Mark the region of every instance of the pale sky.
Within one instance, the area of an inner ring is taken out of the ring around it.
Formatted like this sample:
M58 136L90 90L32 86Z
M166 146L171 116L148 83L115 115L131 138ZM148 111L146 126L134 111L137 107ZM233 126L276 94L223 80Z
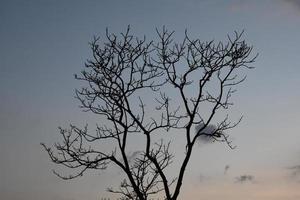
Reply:
M227 34L231 34L235 31L245 30L244 39L253 46L259 56L253 66L256 68L247 72L248 79L237 87L238 91L233 98L235 105L229 112L233 121L243 114L243 122L229 133L237 149L231 150L224 144L204 144L196 148L187 171L180 199L199 200L300 200L300 134L298 126L300 122L300 66L299 62L300 30L300 0L230 0L226 1L218 0L101 0L73 1L51 0L0 0L0 7L0 161L0 198L7 200L29 200L33 199L54 200L99 200L103 197L111 197L105 190L110 186L118 186L121 172L115 166L106 171L92 171L75 180L64 181L52 174L52 169L70 172L51 163L46 153L40 146L40 141L50 145L60 140L57 126L67 127L71 122L80 125L102 123L96 116L81 112L78 107L79 102L74 99L74 89L79 87L80 83L74 79L74 74L83 70L85 60L91 55L88 43L94 35L104 36L106 27L117 34L126 30L127 25L131 25L133 34L155 38L155 27L161 28L164 24L168 29L175 31L179 38L186 28L192 37L204 40L225 40Z

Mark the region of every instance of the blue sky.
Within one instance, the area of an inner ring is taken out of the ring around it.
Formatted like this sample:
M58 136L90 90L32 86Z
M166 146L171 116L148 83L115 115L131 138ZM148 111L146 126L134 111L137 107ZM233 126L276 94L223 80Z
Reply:
M59 179L51 173L51 169L56 169L40 146L40 142L51 144L59 139L57 126L68 126L70 122L83 125L87 123L92 124L100 121L94 116L80 111L78 102L74 98L74 89L79 87L80 83L74 80L74 74L80 72L90 55L88 43L94 35L104 36L106 26L112 32L119 33L125 30L129 23L132 28L132 33L141 36L145 35L149 38L155 38L155 28L165 25L168 29L176 31L177 38L187 29L192 37L198 37L203 40L225 40L227 34L231 34L235 31L245 30L244 39L254 46L254 51L260 54L254 65L255 69L247 72L248 78L239 88L234 98L235 105L231 111L232 118L236 119L241 115L245 115L242 123L230 133L238 149L232 150L222 144L199 146L188 168L181 199L209 199L254 200L295 200L300 198L299 186L300 173L295 173L293 166L300 166L300 135L298 125L300 121L300 109L298 103L300 99L300 68L299 64L300 26L300 0L267 0L253 1L231 0L227 1L189 0L140 1L136 0L86 1L32 1L1 0L0 5L0 151L0 190L1 198L9 200L30 199L43 199L72 200L87 199L94 200L110 196L105 191L106 186L116 185L120 177L120 172L115 168L102 172L92 172L81 178L67 182ZM243 175L252 175L255 181L247 181L241 185L235 179ZM230 166L225 176L224 171L226 165Z

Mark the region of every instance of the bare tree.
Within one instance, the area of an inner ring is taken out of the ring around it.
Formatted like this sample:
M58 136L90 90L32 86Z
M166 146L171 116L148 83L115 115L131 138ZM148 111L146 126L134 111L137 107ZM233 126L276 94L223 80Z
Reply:
M76 96L84 110L106 117L106 122L101 126L97 125L95 134L89 132L87 126L82 128L72 125L67 129L59 128L63 141L54 145L55 151L43 144L53 162L74 169L75 174L68 176L64 176L54 171L55 174L64 179L71 179L80 176L89 169L106 169L109 164L113 164L119 167L124 173L126 177L121 183L119 189L108 188L109 192L120 194L123 199L147 200L157 194L162 194L166 200L176 200L180 192L185 172L197 140L205 135L215 141L221 141L227 143L229 147L233 148L228 137L227 131L235 127L240 121L232 123L226 114L220 119L219 113L223 114L232 104L230 97L236 91L234 87L245 80L245 76L240 77L241 69L250 68L249 64L255 61L256 55L251 56L252 46L248 46L242 38L242 33L235 33L232 37L228 36L228 42L203 42L198 39L191 39L186 32L182 41L178 43L173 40L174 32L170 32L164 27L161 31L157 30L158 42L151 41L147 42L145 38L139 39L130 34L130 27L127 31L119 36L106 32L106 42L101 44L98 37L91 42L92 59L87 61L84 71L74 77L86 83L84 87L76 91ZM177 131L182 131L186 146L182 149L185 153L177 175L171 178L166 175L166 170L175 157L170 150L171 142L163 138L166 132ZM128 154L131 136L143 138L145 144L143 149L135 151L132 156ZM102 142L110 142L112 149L101 149ZM162 139L157 141L156 136L162 134ZM150 102L146 107L146 102Z

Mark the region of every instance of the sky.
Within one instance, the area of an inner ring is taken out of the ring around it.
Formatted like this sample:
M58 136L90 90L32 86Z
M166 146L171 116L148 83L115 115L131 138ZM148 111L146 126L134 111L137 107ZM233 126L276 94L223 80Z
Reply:
M252 50L260 54L253 66L256 68L247 72L247 80L237 87L238 91L233 98L235 105L229 112L233 120L244 115L242 123L229 133L237 149L231 150L224 144L202 144L197 147L188 166L180 199L203 200L286 200L300 200L300 134L298 126L300 121L300 77L299 54L300 36L300 0L230 0L226 1L216 0L126 0L89 0L85 1L73 0L39 0L0 0L0 168L0 198L8 200L28 200L32 199L57 200L99 200L103 197L111 197L106 191L107 186L118 186L121 172L115 166L105 171L92 171L77 179L68 181L61 180L52 173L51 169L58 169L64 172L70 171L54 165L40 145L41 141L49 145L60 140L57 126L67 127L71 122L80 125L102 123L97 116L82 112L78 107L79 103L74 97L74 89L80 87L80 82L74 80L74 74L82 71L85 61L92 56L88 44L95 35L104 37L106 27L112 32L117 34L126 30L127 26L131 25L133 33L139 36L145 35L149 38L155 38L155 28L160 28L164 25L179 36L187 29L191 36L204 40L225 40L228 34L244 30L244 39L255 48Z

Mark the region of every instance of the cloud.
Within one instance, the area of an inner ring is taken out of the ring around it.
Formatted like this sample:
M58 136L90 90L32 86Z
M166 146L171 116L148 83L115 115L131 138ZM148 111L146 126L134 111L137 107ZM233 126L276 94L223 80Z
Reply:
M289 9L293 9L297 12L299 12L300 10L300 0L282 0L281 3L282 1L284 5L287 5L289 11L291 10Z
M134 151L134 152L130 154L127 156L128 162L133 162L133 161L138 155L139 153L140 155L141 151Z
M235 1L227 5L229 5L229 7L228 7L231 12L248 12L255 8L255 4L253 2L249 1L245 1L241 0L242 1Z
M199 180L200 182L204 182L210 180L210 178L211 177L207 176L201 174L200 173L198 181Z
M292 6L297 8L300 9L300 0L283 0L283 1L292 5Z
M197 138L199 142L206 144L207 143L211 143L215 141L215 139L209 135L211 135L216 134L217 126L215 125L208 125L200 132L206 135L201 135ZM195 128L195 134L197 134L199 130L201 130L204 126L204 124L202 123L198 125Z
M254 182L255 177L252 175L241 175L241 176L234 178L237 180L234 182L238 183L242 183L240 184L249 182L251 183L255 183Z
M290 177L292 180L295 180L300 182L300 165L297 165L287 168L291 172Z
M228 171L230 167L230 165L226 165L224 169L224 175L227 174Z

